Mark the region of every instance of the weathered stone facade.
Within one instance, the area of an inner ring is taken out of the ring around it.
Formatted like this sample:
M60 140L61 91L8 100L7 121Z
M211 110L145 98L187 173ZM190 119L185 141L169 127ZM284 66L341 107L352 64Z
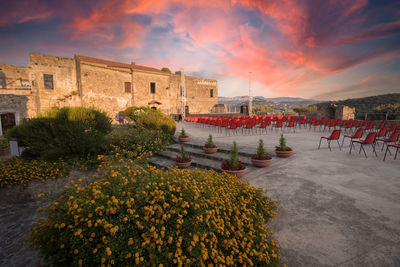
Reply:
M324 117L330 119L338 118L344 120L354 119L355 117L355 108L347 107L349 106L331 104L333 105L319 107L316 113L316 116L320 118Z
M69 58L46 55L38 53L30 53L30 63L27 67L4 64L0 64L0 113L9 112L15 113L19 120L35 116L47 110L58 107L73 106L95 107L107 112L110 117L114 119L118 113L130 106L146 106L159 109L167 114L181 114L184 104L186 112L193 113L210 113L214 105L218 103L218 89L216 80L204 79L185 75L181 72L170 74L157 69L138 65L134 63L128 64L77 55L73 58ZM25 96L24 103L21 105L20 96ZM182 93L182 87L184 87L184 97ZM14 95L16 100L12 100Z

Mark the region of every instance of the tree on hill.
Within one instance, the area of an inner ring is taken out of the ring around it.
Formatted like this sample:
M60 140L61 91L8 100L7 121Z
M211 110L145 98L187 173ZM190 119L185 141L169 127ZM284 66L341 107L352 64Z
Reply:
M317 106L311 105L313 106L307 106L297 107L293 109L295 112L301 115L304 114L313 113L317 111Z
M264 106L257 106L253 108L253 113L257 114L257 115L261 114L270 113L281 114L281 111L277 110L274 109L266 105L262 105Z

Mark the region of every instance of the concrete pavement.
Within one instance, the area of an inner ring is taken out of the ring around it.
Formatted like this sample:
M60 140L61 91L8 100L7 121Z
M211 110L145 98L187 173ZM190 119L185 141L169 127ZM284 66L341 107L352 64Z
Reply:
M332 153L328 149L326 140L322 141L321 149L317 150L320 136L328 136L330 132L315 132L309 129L296 129L296 133L284 133L288 145L294 149L293 157L286 159L274 158L271 167L254 170L243 178L255 187L267 188L270 196L278 203L279 208L277 216L270 226L281 246L284 262L289 266L400 266L400 157L395 161L389 154L385 162L382 161L384 153L378 150L378 159L372 152L372 148L366 146L367 158L362 153L358 155L358 147L350 156L348 140L341 152L336 143L332 143ZM208 134L212 132L216 146L229 147L234 140L239 144L239 151L255 153L260 137L264 140L267 151L274 156L274 147L279 144L280 131L268 131L267 134L230 136L186 122L177 124L177 135L183 125L194 142L203 143L207 140Z

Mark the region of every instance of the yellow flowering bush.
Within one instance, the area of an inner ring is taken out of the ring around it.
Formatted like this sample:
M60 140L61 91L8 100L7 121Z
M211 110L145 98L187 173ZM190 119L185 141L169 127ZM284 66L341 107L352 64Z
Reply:
M172 168L160 170L148 165L115 164L106 168L102 178L81 188L77 183L46 210L46 217L32 228L30 242L33 248L39 249L47 264L57 266L185 266L229 265L234 266L280 266L280 246L272 238L272 233L265 224L274 217L277 206L261 189L256 189L232 176L211 171L205 172L197 170L193 171Z
M62 176L66 176L70 173L68 164L61 160L54 162L45 161L41 160L30 160L18 159L14 158L0 161L0 187L5 187L15 185L27 185L31 180L36 179L42 181L49 179L55 179Z

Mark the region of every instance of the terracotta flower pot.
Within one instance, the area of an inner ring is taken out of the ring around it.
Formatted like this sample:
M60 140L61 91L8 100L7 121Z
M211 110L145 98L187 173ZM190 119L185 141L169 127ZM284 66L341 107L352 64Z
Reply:
M283 158L287 158L291 156L293 152L293 150L285 151L283 151L275 150L276 155L279 157Z
M179 166L177 167L181 169L188 168L190 166L192 161L188 161L190 162L176 162L176 165Z
M179 138L179 142L188 142L189 140L189 136L179 136L178 140Z
M209 154L213 154L217 152L218 148L219 147L212 147L212 148L204 146L204 149L205 153Z
M270 165L272 161L272 159L264 159L260 160L251 158L252 164L257 167L262 168L270 166Z
M246 168L245 168L241 170L233 170L223 169L221 170L230 174L236 175L238 178L242 178L245 174L246 170Z

